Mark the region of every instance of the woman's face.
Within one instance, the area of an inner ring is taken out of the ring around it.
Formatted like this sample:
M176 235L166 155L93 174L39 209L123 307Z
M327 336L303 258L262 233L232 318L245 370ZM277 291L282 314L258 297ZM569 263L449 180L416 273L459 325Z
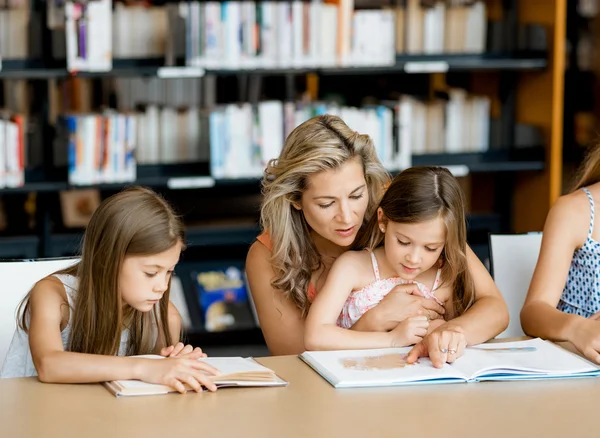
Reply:
M301 209L309 226L322 237L341 247L347 247L353 243L362 224L369 200L369 195L362 164L359 157L347 161L339 169L323 171L308 177L307 188L303 194L299 205L295 205L296 209Z

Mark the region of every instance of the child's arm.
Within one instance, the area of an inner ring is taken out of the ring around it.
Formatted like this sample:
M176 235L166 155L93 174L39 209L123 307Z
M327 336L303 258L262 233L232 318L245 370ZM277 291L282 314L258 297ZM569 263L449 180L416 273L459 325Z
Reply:
M527 296L521 312L521 321L524 332L531 336L557 341L569 341L591 360L600 364L600 322L576 315L565 313L557 309L566 281L574 250L584 244L589 226L589 204L585 196L569 196L559 199L548 215L544 229L540 253ZM586 211L585 216L577 213L581 211Z
M435 367L442 367L445 362L451 363L461 356L466 346L485 342L500 333L507 327L509 319L507 307L495 283L488 272L479 259L467 245L467 263L474 283L475 295L475 302L464 314L445 323L429 334L409 353L408 361L412 364L418 357L429 356Z
M61 325L64 316L61 309L68 305L63 285L59 280L50 277L39 282L33 289L30 296L31 316L28 335L32 357L40 381L52 383L88 383L127 379L135 379L172 386L181 392L186 392L183 383L187 383L196 390L200 390L200 384L211 390L217 390L203 370L215 374L215 369L189 355L184 358L172 358L163 360L110 356L69 352L64 350L61 337Z
M337 326L336 321L350 293L365 275L365 266L371 266L360 258L365 257L365 253L355 252L347 252L340 256L333 265L324 286L311 306L306 322L304 343L308 350L317 350L379 348L408 345L419 341L426 332L429 321L424 317L409 318L390 332L368 332L349 330Z

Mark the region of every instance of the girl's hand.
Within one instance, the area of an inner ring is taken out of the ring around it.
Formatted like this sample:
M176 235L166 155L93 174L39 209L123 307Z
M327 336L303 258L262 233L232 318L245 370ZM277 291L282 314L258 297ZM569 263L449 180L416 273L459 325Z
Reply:
M431 321L430 322L427 333L431 333L441 326L447 323L442 319L436 319Z
M407 363L414 363L421 357L429 357L434 367L441 368L446 363L452 363L463 354L467 344L465 335L461 327L446 323L441 326L423 338L423 340L413 347L409 353L407 359Z
M600 364L600 322L596 319L596 315L594 315L588 319L580 319L575 326L572 334L569 338L569 341L583 354L589 359L595 363Z
M185 345L180 342L177 344L162 348L159 355L166 357L174 357L187 355L194 352L194 358L201 358L208 356L204 353L203 353L202 349L198 347L194 348L193 346L189 345Z
M418 316L424 316L429 320L443 319L445 312L444 307L440 305L433 300L418 295L418 287L414 284L406 284L397 286L388 293L377 306L368 312L377 311L379 320L382 320L385 329L390 330L400 323L408 318Z
M202 385L211 391L216 391L217 388L215 384L210 378L211 375L215 376L221 374L216 368L189 356L161 359L140 359L137 375L139 380L149 383L159 384L169 386L181 393L186 393L185 383L197 392L202 392Z
M391 337L391 347L402 347L415 344L421 341L426 334L430 323L426 316L416 316L414 317L410 317L399 324L389 333Z
M592 320L596 320L596 321L600 320L600 312L599 312L597 313L596 313L589 317L588 319Z

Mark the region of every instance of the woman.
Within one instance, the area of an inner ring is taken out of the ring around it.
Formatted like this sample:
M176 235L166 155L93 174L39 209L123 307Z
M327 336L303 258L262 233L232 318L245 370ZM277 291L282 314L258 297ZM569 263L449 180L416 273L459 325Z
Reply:
M390 179L378 158L370 137L351 130L338 116L324 115L315 117L298 126L288 137L279 158L271 161L267 167L263 184L264 198L261 211L263 233L251 247L246 260L246 271L262 330L269 349L272 355L297 354L304 351L304 320L311 302L323 285L333 261L352 246L361 230L376 209L384 190ZM431 319L443 318L445 309L435 302L417 295L418 291L414 285L400 285L387 295L381 303L366 313L351 327L355 330L368 331L384 331L393 329L400 322L411 316L424 315ZM494 282L473 252L467 248L468 265L473 274L476 287L497 292Z

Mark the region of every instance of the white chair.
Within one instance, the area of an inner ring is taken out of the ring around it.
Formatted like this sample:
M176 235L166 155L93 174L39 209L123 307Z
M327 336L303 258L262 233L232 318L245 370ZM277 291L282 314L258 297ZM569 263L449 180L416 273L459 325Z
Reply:
M60 258L56 259L23 260L5 261L0 261L0 369L3 363L16 326L16 311L20 302L37 281L55 272L69 267L78 262L79 258Z
M499 338L524 336L520 321L520 314L532 277L539 255L542 237L542 232L522 234L490 234L489 239L491 273L508 306L510 322L506 330L497 336Z

